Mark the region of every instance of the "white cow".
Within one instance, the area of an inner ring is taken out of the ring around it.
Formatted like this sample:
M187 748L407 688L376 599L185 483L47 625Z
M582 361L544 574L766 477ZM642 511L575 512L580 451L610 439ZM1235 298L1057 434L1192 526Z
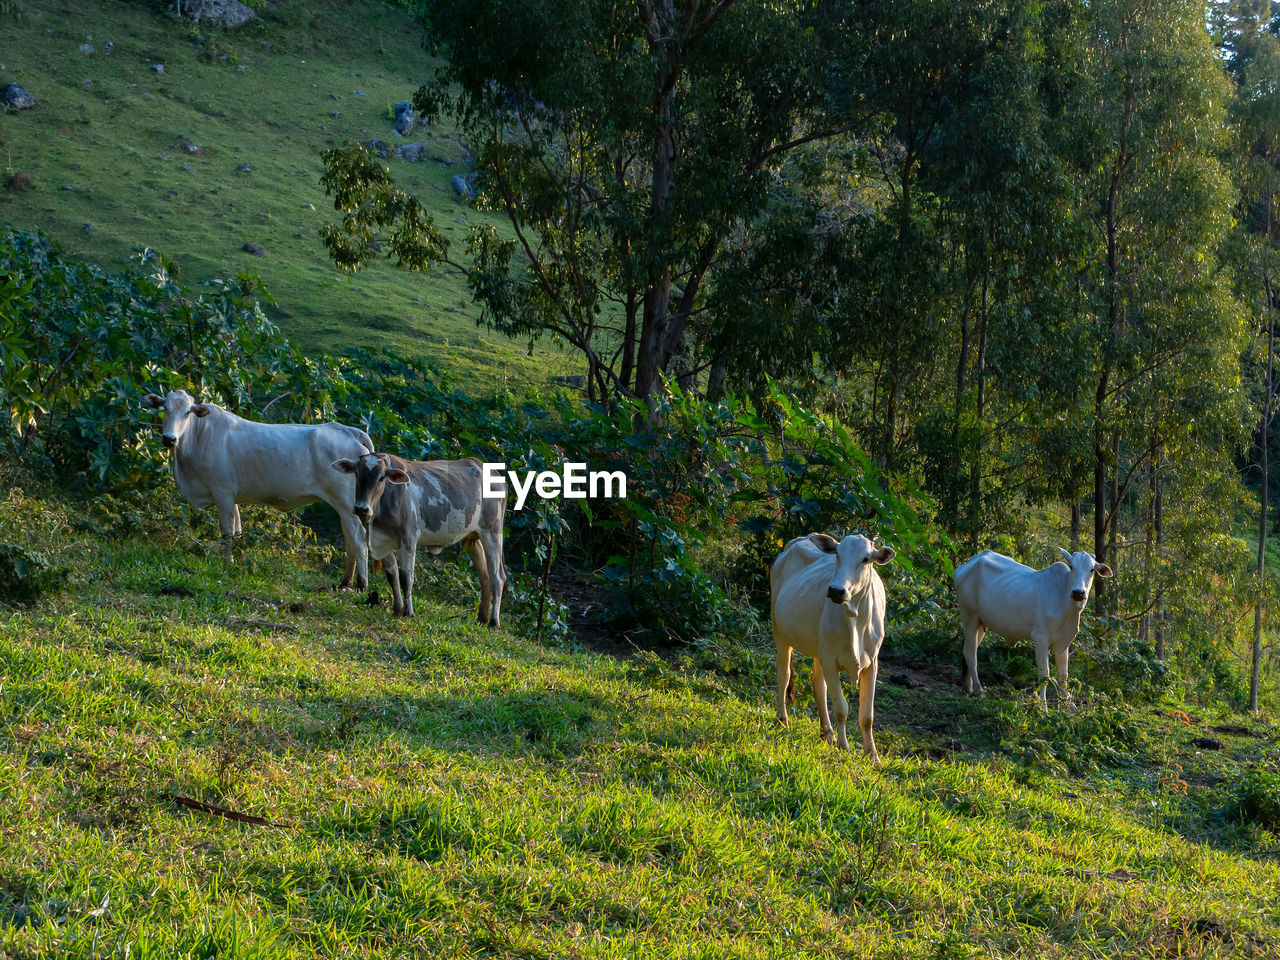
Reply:
M1072 554L1059 548L1067 562L1058 561L1039 571L991 550L978 554L954 570L954 582L964 636L965 688L974 696L983 692L977 671L977 648L987 628L1011 641L1030 639L1034 644L1040 684L1039 697L1047 705L1048 656L1051 650L1055 659L1059 686L1064 693L1068 676L1069 645L1077 634L1094 575L1111 578L1113 570L1085 551Z
M364 431L340 424L268 424L246 420L210 403L198 403L184 390L173 390L164 398L150 393L143 399L147 407L164 410L161 441L172 452L171 469L181 495L196 509L216 507L227 562L231 561L234 535L242 533L239 504L265 504L287 512L323 500L338 512L345 540L346 561L341 588L350 587L354 571L359 589L367 587L367 550L365 526L349 511L355 489L354 478L333 472L330 465L337 458L362 456L373 451L373 443Z
M866 536L851 535L838 542L825 534L816 533L790 541L777 558L770 571L773 633L777 650L777 719L787 725L786 699L792 688L792 649L813 659L812 683L823 738L830 741L833 733L827 707L827 680L831 680L839 749L848 750L846 727L850 709L840 681L841 669L859 684L859 718L864 752L875 762L879 759L873 736L874 699L880 647L885 634L886 589L874 565L888 563L896 552L887 546L878 549Z

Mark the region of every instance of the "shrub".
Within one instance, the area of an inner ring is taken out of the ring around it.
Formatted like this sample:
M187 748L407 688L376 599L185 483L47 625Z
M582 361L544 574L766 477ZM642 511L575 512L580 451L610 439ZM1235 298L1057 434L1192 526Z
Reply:
M57 566L43 553L26 549L14 543L0 542L0 601L7 604L34 605L43 596L60 588L66 580L68 571L64 568Z
M1280 832L1280 772L1270 771L1255 767L1245 772L1236 785L1233 796L1234 813L1240 819L1257 825L1273 832Z

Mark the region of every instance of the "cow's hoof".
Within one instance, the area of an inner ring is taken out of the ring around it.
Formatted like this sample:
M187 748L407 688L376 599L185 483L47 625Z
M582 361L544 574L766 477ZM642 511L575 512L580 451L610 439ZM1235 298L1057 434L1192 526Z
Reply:
M368 592L365 600L365 604L371 606L376 606L380 604L380 596L377 589L373 589Z
M500 628L500 623L495 619L490 619L487 624L489 629L493 631L498 631Z

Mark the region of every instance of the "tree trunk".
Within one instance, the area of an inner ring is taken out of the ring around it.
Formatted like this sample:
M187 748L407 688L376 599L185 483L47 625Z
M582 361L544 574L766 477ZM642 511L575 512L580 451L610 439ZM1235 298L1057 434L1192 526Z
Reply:
M1264 280L1267 308L1267 341L1268 351L1259 445L1260 450L1261 472L1259 527L1257 558L1257 588L1251 657L1249 708L1255 715L1258 711L1263 603L1265 584L1265 551L1268 533L1269 479L1269 429L1273 388L1274 352L1274 313L1269 282Z
M1145 581L1143 603L1144 612L1140 621L1139 638L1144 646L1149 645L1154 617L1153 613L1154 605L1152 598L1155 587L1153 570L1155 555L1154 551L1155 535L1155 507L1157 484L1156 464L1157 460L1158 430L1153 425L1149 443L1149 457L1148 492L1146 526L1144 540L1144 557Z
M984 268L981 304L979 338L975 362L974 380L975 384L975 415L977 434L970 474L970 517L981 517L981 464L984 446L983 419L985 412L985 360L989 314L988 305L988 275ZM970 550L976 550L978 537L977 524L971 524L970 541Z
M676 190L674 107L678 52L674 0L657 0L653 7L656 23L650 42L657 55L658 66L653 94L653 108L655 121L647 246L662 261L647 263L642 322L636 366L635 392L640 398L650 399L658 385L665 361L662 348L669 319L672 278L671 263L660 253L668 248Z
M1162 507L1162 478L1160 473L1161 455L1157 449L1156 460L1152 467L1155 478L1154 527L1157 558L1163 556L1164 533ZM1163 661L1166 654L1165 648L1163 583L1159 583L1156 589L1153 636L1157 658Z

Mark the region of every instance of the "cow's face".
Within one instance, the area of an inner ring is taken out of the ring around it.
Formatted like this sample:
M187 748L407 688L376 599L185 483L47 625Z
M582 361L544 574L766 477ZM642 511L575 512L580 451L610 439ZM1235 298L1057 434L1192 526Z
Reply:
M873 541L862 535L851 535L838 542L826 534L811 534L808 539L825 552L836 556L837 562L834 577L827 591L827 598L837 604L846 604L864 591L870 579L871 563L886 564L897 554L888 546L877 548Z
M1092 554L1081 551L1073 554L1059 547L1069 569L1068 586L1070 598L1075 605L1082 608L1087 601L1094 576L1106 578L1112 576L1113 572L1108 565L1097 562Z
M189 425L191 416L202 417L209 415L210 409L206 404L196 402L192 396L184 390L173 390L163 398L155 394L149 394L144 397L144 405L149 409L164 409L164 415L161 431L161 439L165 446L171 450L176 448Z
M392 466L386 454L367 454L355 460L345 459L334 461L331 467L341 472L355 475L356 489L352 511L355 516L366 521L372 516L385 488L386 483L405 484L410 481L406 472Z

